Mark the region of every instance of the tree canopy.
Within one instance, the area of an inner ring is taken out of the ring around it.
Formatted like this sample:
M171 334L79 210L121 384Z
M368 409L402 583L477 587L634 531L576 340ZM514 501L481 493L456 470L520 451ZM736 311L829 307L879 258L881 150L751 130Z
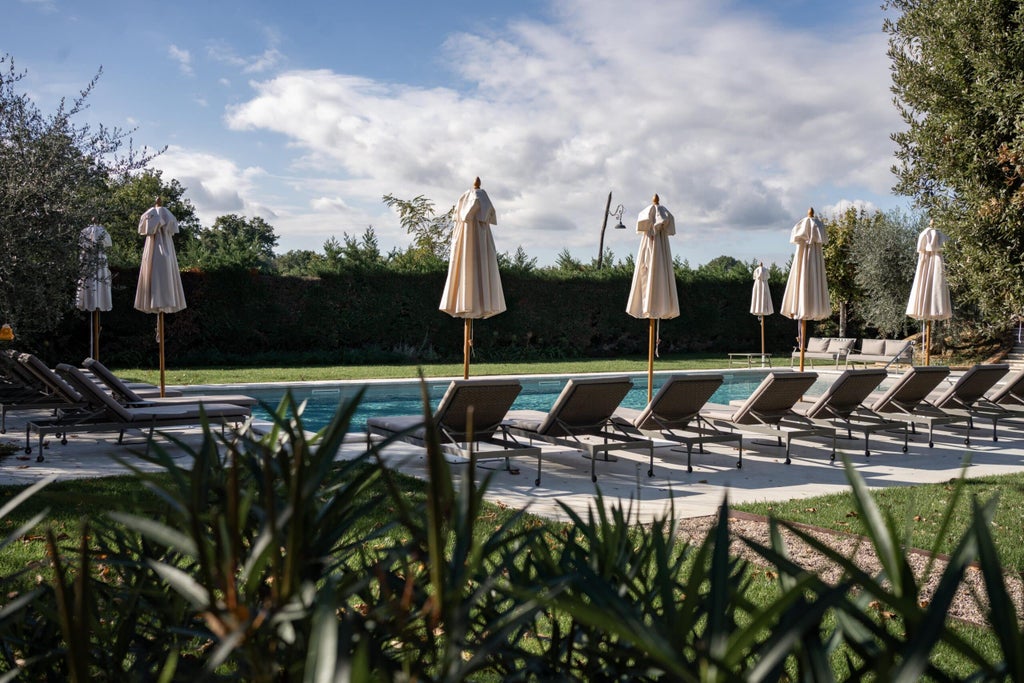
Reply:
M1020 311L1024 300L1024 4L1016 0L888 0L883 7L892 13L883 26L888 35L895 102L907 127L891 136L897 144L896 191L912 197L950 238L946 258L951 284L960 296L969 296L991 323L1001 324Z
M12 57L3 54L0 58L0 255L0 319L11 323L19 337L39 344L73 306L76 285L82 270L78 244L81 230L105 214L108 204L107 179L142 167L148 159L135 155L129 143L126 155L119 154L129 135L117 129L76 124L73 119L84 109L86 99L98 81L99 73L70 101L62 100L54 113L46 116L27 95L18 91L24 74L16 70Z

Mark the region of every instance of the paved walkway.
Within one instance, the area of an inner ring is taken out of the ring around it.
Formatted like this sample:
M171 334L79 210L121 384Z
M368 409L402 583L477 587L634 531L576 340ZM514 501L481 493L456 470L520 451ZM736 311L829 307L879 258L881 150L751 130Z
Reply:
M694 472L686 472L685 454L668 445L656 448L654 477L648 477L647 453L614 453L615 461L597 461L597 484L590 482L590 463L577 451L544 445L541 485L535 487L536 459L513 459L513 472L504 471L502 461L481 462L480 477L491 475L490 500L552 518L566 518L562 505L582 513L595 504L598 487L607 501L632 502L634 515L644 521L666 513L674 506L676 517L693 517L713 514L726 496L733 502L792 499L846 490L847 484L840 460L829 462L827 443L822 438L794 441L792 465L784 465L782 449L754 436L744 436L743 469L736 469L736 450L729 445L711 443L704 454L694 453ZM870 487L877 487L946 481L958 477L965 457L969 455L972 463L967 473L971 477L1022 471L1024 467L1024 420L1016 423L1000 422L999 442L991 441L991 424L973 430L970 449L964 446L964 427L937 428L935 446L929 449L925 431L911 436L909 453L901 453L902 435L883 433L872 435L872 455L865 459L862 439L840 439L838 444ZM105 476L125 472L114 456L132 458L132 450L146 447L144 437L130 432L124 446L116 445L116 434L70 434L66 446L52 439L42 464L20 452L0 462L0 484L27 484L51 473L61 478ZM385 450L386 461L402 472L424 475L424 450L398 443ZM8 416L8 433L0 439L24 444L24 414ZM343 452L355 455L365 446L362 435L352 435ZM171 431L191 442L198 441L198 429ZM466 470L465 464L452 464L455 477Z

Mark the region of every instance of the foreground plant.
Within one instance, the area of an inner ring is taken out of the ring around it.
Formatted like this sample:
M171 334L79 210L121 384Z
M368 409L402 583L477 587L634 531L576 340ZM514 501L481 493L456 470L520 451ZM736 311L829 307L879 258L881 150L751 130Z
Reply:
M413 495L380 457L389 440L339 459L357 400L341 407L332 422L313 438L302 429L301 410L288 396L279 405L268 433L216 433L207 426L198 449L177 442L185 463L155 442L146 458L159 474L125 463L160 502L83 520L80 536L64 541L46 530L52 570L47 583L0 608L4 680L145 681L524 680L622 680L743 681L866 679L882 680L957 679L933 659L937 646L953 652L977 680L1020 679L1024 639L987 528L996 501L975 504L975 522L962 537L929 604L918 603L920 584L911 571L895 521L883 517L854 469L847 468L858 510L882 569L873 575L792 525L776 522L769 545L746 541L772 568L778 587L767 597L754 595L754 572L729 553L728 507L723 505L718 524L698 546L679 542L672 511L645 526L633 521L630 504L609 503L602 496L585 516L564 508L572 523L547 525L520 512L496 523L485 500L490 478L477 485L474 461L466 464L457 478L443 456L424 400L428 442L425 498ZM950 627L945 615L967 564L979 559L1003 659L990 663ZM780 531L784 527L844 568L842 579L829 585L788 556ZM41 521L41 515L4 540L7 544Z

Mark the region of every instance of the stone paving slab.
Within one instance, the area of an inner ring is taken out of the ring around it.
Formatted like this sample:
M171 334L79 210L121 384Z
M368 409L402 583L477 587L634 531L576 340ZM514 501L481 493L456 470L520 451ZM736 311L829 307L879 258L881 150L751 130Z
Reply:
M504 471L501 459L480 462L478 480L490 475L489 500L554 519L566 519L565 505L583 515L596 504L598 488L608 504L616 500L632 506L634 518L645 522L674 510L676 517L695 517L714 514L727 495L731 502L793 499L846 490L848 486L840 459L830 463L825 439L795 440L791 465L784 464L782 450L755 436L744 437L743 468L736 469L737 450L728 444L709 444L704 454L693 453L694 472L686 472L686 453L669 444L656 448L654 477L648 477L647 452L614 452L612 461L597 460L597 484L590 480L590 462L578 451L544 445L541 484L535 486L536 458L513 458L513 472ZM909 453L901 453L902 435L883 432L872 436L872 455L865 459L862 439L840 439L838 445L870 487L949 481L959 476L965 457L970 456L969 477L1019 472L1024 466L1024 420L1000 423L999 442L992 442L990 426L973 430L970 449L964 446L964 427L937 428L935 446L929 449L925 432L911 436ZM30 484L49 474L62 478L93 477L124 473L124 468L112 456L132 458L135 450L146 448L144 435L128 432L125 445L116 445L117 434L70 434L66 446L52 438L43 463L36 462L36 454L19 453L0 462L0 484ZM404 444L392 444L382 452L387 463L398 470L418 477L425 474L425 450ZM9 432L0 439L23 444L25 414L10 418ZM359 454L365 447L365 436L353 433L346 443L341 456ZM197 428L167 430L191 443L197 443L201 432ZM187 467L187 456L164 439L164 446ZM468 465L452 463L453 476L461 477Z

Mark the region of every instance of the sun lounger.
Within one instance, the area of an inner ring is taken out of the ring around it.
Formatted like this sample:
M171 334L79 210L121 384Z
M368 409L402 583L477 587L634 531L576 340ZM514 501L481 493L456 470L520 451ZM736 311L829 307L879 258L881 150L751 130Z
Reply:
M242 422L251 415L248 407L218 403L165 405L133 408L124 406L100 388L79 368L61 363L57 367L58 379L65 379L87 404L85 408L66 412L60 410L54 419L29 421L26 427L26 453L31 453L30 433L37 432L39 439L39 451L37 461L43 460L44 439L47 434L61 434L64 444L68 432L96 432L115 431L119 432L118 443L122 443L126 429L137 429L148 433L147 448L157 427L174 427L198 425L204 420L223 424Z
M801 401L794 405L794 411L814 421L830 424L847 429L847 436L852 439L852 430L864 432L864 455L870 457L869 437L872 432L887 430L902 429L904 437L903 452L908 451L908 429L906 423L887 419L867 408L863 403L888 375L884 368L869 368L845 370L816 401Z
M59 378L55 378L51 369L37 357L31 354L18 353L14 362L18 370L11 369L12 374L17 374L27 387L32 387L31 392L0 404L0 433L6 433L6 417L8 413L47 410L70 410L83 407L84 403L81 396Z
M432 415L444 451L459 457L474 457L478 460L504 458L506 471L511 471L510 457L540 455L540 448L521 444L505 432L501 424L522 388L520 382L513 380L483 379L453 380ZM371 435L382 436L426 447L426 430L423 414L398 416L372 417L367 420L367 432L368 446Z
M165 405L205 403L215 403L236 405L250 407L254 406L259 402L255 398L242 394L183 395L176 396L154 397L140 394L97 360L86 358L83 362L83 367L100 380L100 381L119 402L130 407L138 407L150 405Z
M998 423L1000 419L1020 417L986 398L985 394L991 390L1009 371L1009 364L979 364L970 368L946 389L936 389L929 397L930 402L943 411L954 414L967 414L968 429L973 428L974 418L988 419L992 421L992 441L998 442Z
M742 434L718 429L701 416L700 411L718 388L722 385L724 378L721 374L700 373L670 376L643 410L620 407L616 410L612 419L616 426L627 432L634 430L648 437L686 444L688 472L692 472L692 449L696 442L700 453L704 453L703 444L708 443L736 442L739 452L736 468L742 468ZM653 468L647 473L653 477Z
M967 416L950 414L932 405L927 397L949 374L949 368L942 366L913 366L903 374L889 390L875 397L869 406L871 410L882 415L888 419L900 420L908 424L915 434L917 424L927 424L929 430L928 447L933 447L934 441L933 436L934 426L967 421ZM969 433L966 441L969 446Z
M548 412L533 410L512 410L502 424L511 435L584 451L585 455L591 459L591 480L597 481L595 461L599 452L605 460L609 460L608 452L614 450L648 450L650 457L650 471L653 471L653 442L649 439L626 434L612 423L611 416L634 384L626 377L570 379ZM536 486L541 483L541 456L538 452Z
M713 425L734 430L774 436L781 447L785 438L785 462L789 465L792 439L810 436L832 437L831 458L835 458L836 444L836 429L813 421L795 412L792 408L817 379L817 374L812 372L771 372L746 400L735 406L712 404L707 404L701 413Z
M995 404L1005 409L1012 410L1015 408L1024 408L1024 369L1014 373L1008 377L1005 383L993 389L986 394L986 399L993 404Z

